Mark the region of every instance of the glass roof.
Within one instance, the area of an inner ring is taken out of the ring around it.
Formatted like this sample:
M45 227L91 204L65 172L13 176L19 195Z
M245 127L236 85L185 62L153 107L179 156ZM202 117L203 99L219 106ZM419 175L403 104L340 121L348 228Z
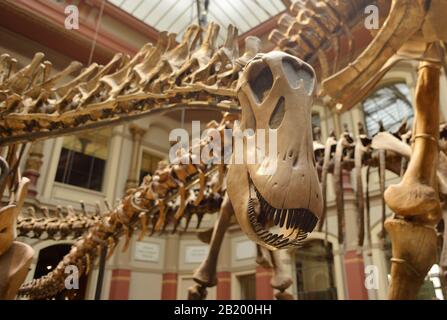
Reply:
M368 132L371 136L379 131L380 121L382 122L383 126L386 130L394 131L398 128L402 121L406 118L410 127L414 117L412 105L412 100L410 91L408 87L405 83L395 83L378 89L363 102L363 108Z
M226 35L226 27L230 24L235 25L238 29L240 34L246 32L287 9L282 0L107 0L138 19L160 31L166 31L178 34L179 40L187 26L193 23L198 24L198 3L202 4L207 3L208 7L206 14L208 22L213 21L219 24L221 28L219 36L219 40L223 42Z

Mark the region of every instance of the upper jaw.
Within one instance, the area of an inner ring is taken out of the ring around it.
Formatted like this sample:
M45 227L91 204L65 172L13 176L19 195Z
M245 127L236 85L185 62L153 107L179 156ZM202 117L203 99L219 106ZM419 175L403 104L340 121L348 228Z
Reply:
M249 221L253 230L260 241L268 246L276 249L295 248L300 247L302 243L307 237L309 232L312 232L318 222L318 218L308 209L304 208L276 208L270 205L262 196L249 177L249 186L250 190L249 195L247 211Z

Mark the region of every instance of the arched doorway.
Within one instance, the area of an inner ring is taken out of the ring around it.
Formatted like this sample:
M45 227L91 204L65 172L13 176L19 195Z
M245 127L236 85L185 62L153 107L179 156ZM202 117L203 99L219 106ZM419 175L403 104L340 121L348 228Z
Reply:
M337 291L335 286L334 269L334 259L332 251L332 244L319 239L314 239L305 242L302 248L295 251L295 262L296 274L297 292L298 300L337 300Z
M45 275L52 271L63 258L69 252L71 248L71 244L55 244L57 245L52 245L40 250L37 263L34 274L34 279L40 278ZM87 276L83 275L79 279L79 288L77 289L64 290L52 298L58 300L85 300L85 295L87 283Z

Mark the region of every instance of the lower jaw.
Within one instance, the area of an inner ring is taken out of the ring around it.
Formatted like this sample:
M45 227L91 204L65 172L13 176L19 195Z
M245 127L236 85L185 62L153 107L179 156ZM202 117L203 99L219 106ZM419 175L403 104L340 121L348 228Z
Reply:
M248 215L251 226L256 235L261 242L269 246L279 249L297 248L301 247L304 241L308 237L308 232L304 231L299 228L291 228L287 229L276 227L271 228L267 228L262 225L258 220L258 215L255 211L253 201L253 199L249 199L248 206Z

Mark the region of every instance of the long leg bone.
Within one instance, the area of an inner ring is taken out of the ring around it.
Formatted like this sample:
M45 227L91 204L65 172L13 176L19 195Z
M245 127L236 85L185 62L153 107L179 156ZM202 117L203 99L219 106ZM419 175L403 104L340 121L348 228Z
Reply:
M189 293L189 299L203 299L204 288L215 286L217 283L216 270L217 266L218 254L226 231L230 223L231 218L234 214L232 206L227 195L225 195L213 232L210 245L210 248L207 256L201 264L194 274L194 281L198 283L198 287L202 287L199 291L197 287L190 288ZM196 295L200 292L200 296Z
M440 204L437 192L436 175L436 166L438 158L439 98L439 88L440 64L429 62L422 62L420 68L416 94L414 142L412 156L407 170L402 180L398 185L389 187L385 194L386 202L394 212L405 219L399 219L395 218L387 220L385 226L391 237L393 248L393 252L390 289L389 294L389 299L414 299L425 276L436 259L437 241L435 226L441 218Z
M416 95L416 118L412 156L408 168L401 182L397 185L390 186L385 193L385 199L389 207L397 214L406 216L428 214L434 211L440 212L440 207L439 200L434 187L436 178L436 165L438 157L439 99L439 83L440 69L432 64L427 63L422 65L420 70Z
M275 295L278 300L292 300L293 296L289 293L285 291L291 286L293 282L286 270L284 264L281 259L279 250L274 251L270 251L271 258L273 267L273 274L271 282L271 286L275 289L280 291Z

